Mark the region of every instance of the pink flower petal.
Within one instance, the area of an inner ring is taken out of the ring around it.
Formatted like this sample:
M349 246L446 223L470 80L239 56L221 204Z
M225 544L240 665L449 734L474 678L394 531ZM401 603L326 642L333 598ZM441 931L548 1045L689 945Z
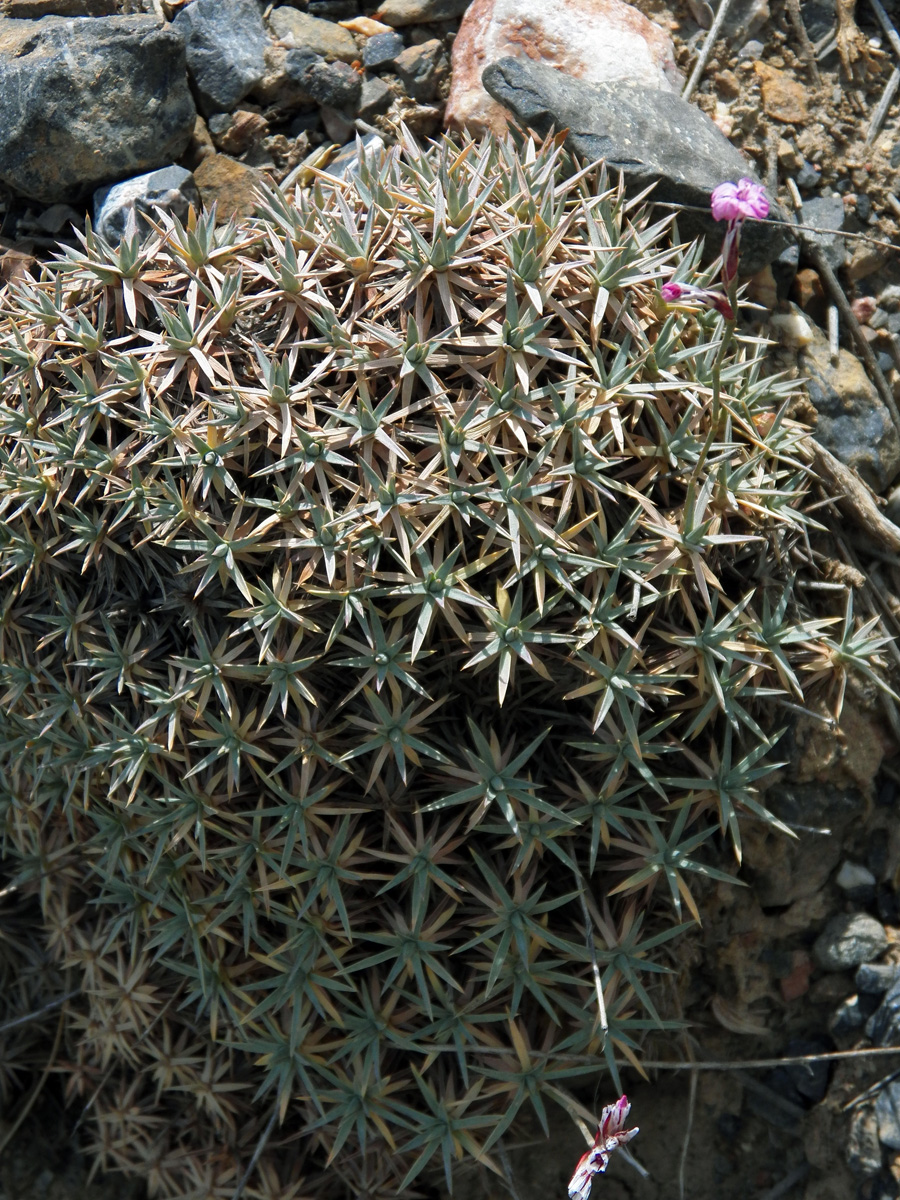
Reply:
M761 219L767 216L769 211L769 202L763 186L747 178L742 178L738 183L724 182L713 189L711 196L711 205L713 217L717 220L741 221L747 218Z
M580 1160L569 1184L568 1191L570 1200L589 1200L593 1175L605 1172L611 1153L631 1140L639 1131L637 1127L626 1131L623 1127L631 1107L624 1094L615 1104L604 1107L593 1146Z

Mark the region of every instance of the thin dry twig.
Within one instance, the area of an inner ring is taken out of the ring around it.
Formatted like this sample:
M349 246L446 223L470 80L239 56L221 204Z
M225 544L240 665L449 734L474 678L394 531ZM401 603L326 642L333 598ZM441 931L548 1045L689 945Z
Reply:
M869 0L869 4L876 16L887 38L899 59L900 57L900 36L890 19L880 0Z
M900 529L883 514L872 491L852 468L843 463L812 438L808 436L805 440L805 446L811 457L817 473L832 489L842 513L887 549L895 553L900 553Z
M47 1081L55 1063L62 1037L65 1021L65 1014L61 1012L59 1018L54 1042L46 1064L41 1075L17 1113L15 1119L7 1130L0 1137L0 1155L1 1157L6 1147L12 1140L30 1112Z
M842 1106L841 1112L845 1112L870 1099L877 1094L881 1089L900 1075L900 1069L897 1069L871 1085L851 1100Z
M602 983L593 936L591 919L584 896L584 884L582 880L579 894L585 925L586 939L592 966L592 971L599 1012L600 1027L604 1046L608 1033L608 1021L602 987Z
M679 1161L678 1178L680 1200L686 1200L686 1165L695 1113L698 1076L695 1072L690 1078L687 1122Z
M667 1070L718 1071L738 1071L760 1069L772 1069L781 1066L864 1057L878 1057L890 1055L900 1055L900 1047L870 1047L802 1055L761 1059L735 1060L728 1062L718 1060L671 1062L660 1060L643 1060L641 1065L645 1069Z
M520 1200L520 1196L516 1187L510 1159L506 1149L501 1143L498 1147L500 1161L502 1166L510 1194L514 1200Z
M799 0L787 0L787 9L805 61L809 68L816 86L820 86L822 82L816 59L816 51L809 37L802 15Z
M778 1200L785 1195L798 1183L802 1182L809 1173L809 1165L806 1161L796 1167L785 1176L775 1185L760 1196L760 1200Z
M702 75L717 40L731 4L731 0L721 0L713 23L707 35L692 73L682 93L683 100L689 100Z
M251 1176L275 1126L278 1108L276 1103L267 1124L261 1135L250 1161L233 1194L232 1200L239 1200Z
M882 125L889 109L893 102L900 84L900 67L895 67L884 87L881 97L872 115L866 134L865 143L870 144L874 140Z
M39 1009L7 1022L0 1025L0 1034L5 1033L9 1030L38 1019L64 1004L81 993L75 990L53 1000Z

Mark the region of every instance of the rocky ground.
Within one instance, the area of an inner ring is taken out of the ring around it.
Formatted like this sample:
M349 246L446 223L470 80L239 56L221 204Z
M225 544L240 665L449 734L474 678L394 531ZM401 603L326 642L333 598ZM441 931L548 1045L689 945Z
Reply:
M767 804L799 834L795 841L749 826L742 888L710 887L703 900L703 928L678 954L660 992L659 1006L688 1025L648 1046L650 1080L624 1075L641 1135L631 1146L645 1172L618 1160L594 1193L612 1200L777 1200L881 1200L900 1196L900 833L897 821L896 733L886 711L864 688L849 696L839 732L809 720L792 731L788 765L768 782ZM278 7L239 0L1 0L0 12L0 209L0 278L12 278L92 219L110 238L118 235L127 200L162 201L178 213L199 200L226 213L249 212L260 176L303 184L315 169L344 170L356 136L389 142L404 124L420 138L439 134L454 77L453 45L469 0L300 0ZM900 111L892 103L873 121L900 59L900 42L866 0L859 0L858 34L839 22L844 0L812 0L784 7L779 0L735 0L690 99L752 164L784 212L819 231L808 243L765 256L750 285L758 328L774 339L773 366L810 379L808 395L796 408L815 424L818 438L872 486L886 515L900 518L900 442L889 409L900 396L900 274L893 248L900 221ZM119 1183L87 1182L87 1164L66 1131L74 1121L52 1079L0 1158L2 1200L121 1196ZM80 113L67 118L84 152L59 152L49 111L56 66L39 85L31 55L52 66L83 26L58 36L35 19L48 15L133 18L96 52L93 83L82 73ZM560 1196L582 1148L577 1130L561 1117L551 1142L522 1126L508 1152L509 1182L460 1175L470 1195ZM642 85L679 90L702 52L713 13L704 0L639 0L636 7L672 38L671 53L650 35ZM851 587L896 633L900 587L895 556L881 549L858 578L836 566L830 587ZM576 76L594 77L578 58L578 43L613 4L571 3L573 46L540 51ZM156 179L135 184L121 162L138 163ZM190 74L172 68L185 36ZM144 119L154 88L164 98L151 123ZM141 71L129 74L127 60L141 40ZM897 1054L815 1057L896 1047ZM594 1109L613 1099L612 1093L581 1098ZM16 108L26 90L41 111ZM22 1097L8 1106L0 1144Z

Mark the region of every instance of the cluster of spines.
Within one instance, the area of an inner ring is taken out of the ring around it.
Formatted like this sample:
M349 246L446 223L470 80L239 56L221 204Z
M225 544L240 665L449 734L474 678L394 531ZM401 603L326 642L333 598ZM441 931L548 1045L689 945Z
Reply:
M6 848L20 882L39 891L59 961L83 980L83 1000L66 1010L70 1092L92 1102L95 1147L105 1164L145 1170L158 1195L205 1194L236 1180L265 1124L262 1102L304 1139L296 1161L263 1154L255 1187L280 1196L279 1162L350 1191L407 1188L424 1168L450 1170L461 1153L486 1161L522 1105L565 1100L568 1084L638 1058L642 1031L663 1025L655 992L670 940L698 916L691 879L731 879L702 848L720 827L740 854L739 813L773 821L754 790L774 738L762 702L803 699L804 672L820 689L867 665L878 643L847 618L799 611L790 548L802 529L805 474L784 409L790 386L764 376L760 346L744 338L720 362L721 318L665 311L657 286L672 273L696 276L698 260L596 168L577 169L556 142L510 141L397 147L349 181L323 181L290 197L269 189L253 222L219 225L214 212L109 246L90 232L34 282L7 287L0 316L0 704L0 784ZM610 1032L600 1029L582 900L593 928ZM709 400L715 375L724 400L713 422Z

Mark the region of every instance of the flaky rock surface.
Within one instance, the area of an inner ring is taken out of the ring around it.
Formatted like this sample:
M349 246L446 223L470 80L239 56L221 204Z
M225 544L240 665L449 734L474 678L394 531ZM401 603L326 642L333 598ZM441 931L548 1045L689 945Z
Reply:
M97 18L45 18L38 22L10 19L3 22L0 43L0 181L31 199L48 203L83 197L101 184L170 164L187 148L197 112L186 79L184 44L176 31L148 16L116 16Z

